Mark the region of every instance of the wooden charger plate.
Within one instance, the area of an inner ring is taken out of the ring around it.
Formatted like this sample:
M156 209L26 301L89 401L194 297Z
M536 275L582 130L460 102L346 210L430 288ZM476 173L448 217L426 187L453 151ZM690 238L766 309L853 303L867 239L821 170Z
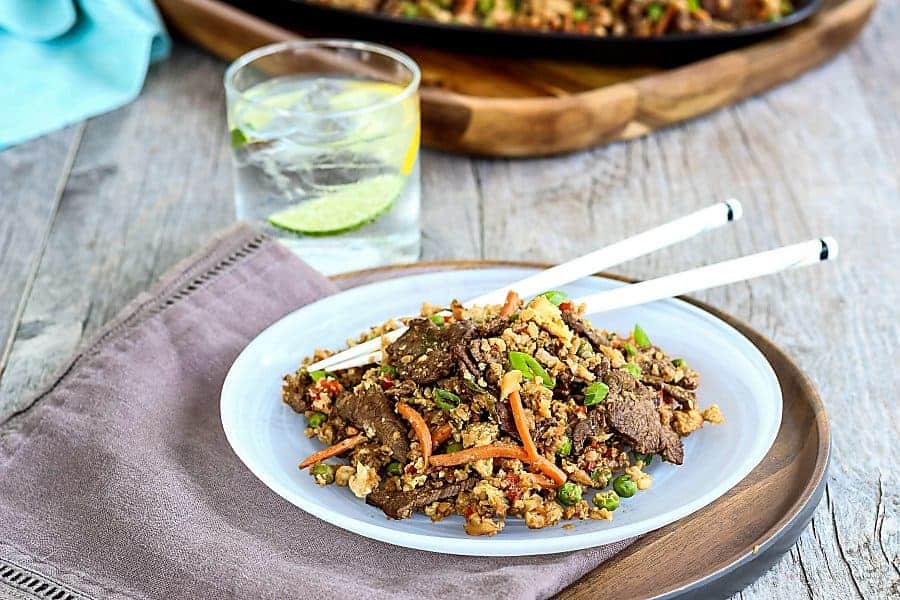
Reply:
M669 70L639 66L611 66L579 61L475 55L432 48L399 45L422 67L423 79L420 91L424 144L443 150L506 157L552 155L646 135L652 131L688 120L761 92L793 78L833 57L857 36L869 18L877 0L826 0L821 10L809 20L765 41ZM297 32L266 21L217 0L156 0L171 29L228 61L258 46L299 37Z
M830 454L830 432L825 409L813 384L794 362L773 343L741 321L702 302L682 297L686 301L730 324L756 345L773 367L782 388L783 408L781 427L772 448L760 464L746 478L711 505L675 523L648 534L562 592L559 597L578 600L649 598L699 598L726 597L742 589L767 571L781 555L792 547L810 520L823 495ZM547 268L541 264L492 261L447 261L385 267L347 273L332 278L343 290L386 279L437 271L510 266ZM604 277L631 282L629 278L603 273Z

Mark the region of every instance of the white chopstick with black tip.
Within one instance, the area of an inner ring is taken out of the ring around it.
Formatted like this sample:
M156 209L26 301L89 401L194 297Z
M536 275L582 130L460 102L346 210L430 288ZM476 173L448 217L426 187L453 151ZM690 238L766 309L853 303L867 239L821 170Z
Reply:
M686 240L705 232L739 220L743 214L742 204L734 199L729 199L607 246L562 264L550 268L465 302L463 306L503 304L507 291L514 290L524 299L663 248ZM386 343L394 342L407 328L401 327L378 338L372 339L312 364L308 367L310 371L325 370L337 370L367 364L378 358L383 336Z
M838 254L838 243L833 237L823 237L804 242L750 255L616 288L577 299L572 302L586 305L585 314L593 314L642 304L751 279L792 269L813 265L826 260L834 260Z
M823 237L801 243L755 254L621 287L572 300L576 304L586 304L585 314L594 314L647 303L688 293L725 285L787 270L813 265L826 260L834 260L838 254L838 243L833 237ZM380 362L382 355L380 351L365 356L357 356L337 365L336 370Z

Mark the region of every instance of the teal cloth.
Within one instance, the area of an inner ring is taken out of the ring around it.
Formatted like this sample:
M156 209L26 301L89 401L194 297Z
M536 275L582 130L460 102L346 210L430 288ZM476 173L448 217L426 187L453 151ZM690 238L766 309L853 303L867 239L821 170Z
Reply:
M169 55L170 42L152 0L0 0L0 148L22 142L84 119L119 107L131 101L139 94L150 63Z

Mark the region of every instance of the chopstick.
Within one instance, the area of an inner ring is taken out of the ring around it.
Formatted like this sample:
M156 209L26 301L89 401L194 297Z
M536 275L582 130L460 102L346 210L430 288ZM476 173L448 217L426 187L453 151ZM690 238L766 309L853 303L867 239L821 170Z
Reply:
M729 199L620 241L564 263L545 270L467 301L462 306L501 304L508 290L513 289L522 297L532 296L654 251L680 242L705 232L738 220L742 217L743 211L741 203L735 199ZM355 357L367 357L377 352L382 344L382 337L386 343L394 342L407 328L401 327L382 336L357 345L312 364L308 367L310 371L332 369ZM355 361L352 366L367 363Z
M835 259L838 254L838 243L833 237L823 237L694 269L601 292L573 300L575 304L587 304L585 314L593 314L646 303L687 293L729 284L783 271L812 265L822 261ZM381 361L382 353L378 351L365 355L357 355L339 363L333 370L345 369Z
M812 265L825 260L832 260L838 256L838 243L833 237L824 237L709 265L625 286L579 298L573 302L586 304L585 314L593 314L647 303L684 294L729 284L783 271Z

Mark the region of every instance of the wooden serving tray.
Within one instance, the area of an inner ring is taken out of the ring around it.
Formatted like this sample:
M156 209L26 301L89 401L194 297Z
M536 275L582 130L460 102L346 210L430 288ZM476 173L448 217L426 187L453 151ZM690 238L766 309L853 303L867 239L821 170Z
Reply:
M834 56L859 34L871 14L877 0L828 0L817 16L765 41L678 68L620 67L557 60L517 59L467 55L426 48L401 46L423 69L421 95L424 144L443 150L506 157L551 155L642 136L661 128L685 121L785 82ZM218 56L229 60L261 45L300 37L296 32L278 26L216 0L156 0L170 27Z
M599 598L707 598L726 597L742 589L767 571L781 555L792 547L807 524L823 495L830 452L829 426L824 407L811 381L787 355L764 336L733 317L698 301L682 298L728 323L737 329L759 348L773 367L782 388L783 408L781 427L772 448L757 468L721 498L700 511L666 527L648 534L559 594L568 600L595 600ZM333 278L342 290L390 278L438 271L503 266L548 267L531 263L487 261L449 261L385 267L339 275ZM613 279L632 281L615 275L602 274Z

